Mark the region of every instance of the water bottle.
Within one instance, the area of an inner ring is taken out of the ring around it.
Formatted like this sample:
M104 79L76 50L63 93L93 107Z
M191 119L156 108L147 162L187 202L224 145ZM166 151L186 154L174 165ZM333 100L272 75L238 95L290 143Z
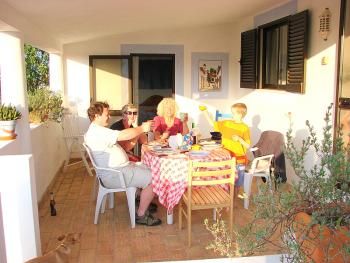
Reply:
M51 216L56 216L57 214L57 212L55 206L55 202L53 192L50 192L50 210Z
M195 123L192 123L191 136L192 134L192 145L198 144L197 143L197 130L195 128Z

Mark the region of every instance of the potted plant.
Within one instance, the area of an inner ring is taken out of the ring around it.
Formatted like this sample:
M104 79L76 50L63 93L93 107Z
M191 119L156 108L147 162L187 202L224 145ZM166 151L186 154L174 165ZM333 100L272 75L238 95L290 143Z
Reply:
M16 138L15 130L16 120L20 118L21 117L21 113L17 110L15 106L2 104L0 104L0 140L12 140Z
M333 140L331 117L332 104L327 109L324 120L323 137L319 139L312 125L307 121L306 123L309 133L298 145L293 135L291 126L286 135L285 153L299 179L289 187L280 187L273 192L265 184L261 185L254 201L256 206L253 220L244 226L240 226L235 230L233 242L223 223L217 222L211 225L206 222L207 228L214 235L215 240L209 247L219 251L223 254L229 255L246 256L265 252L267 247L274 246L274 252L282 253L284 262L349 262L350 254L350 189L349 185L350 177L349 146L343 143L340 128L337 136ZM311 151L318 157L313 159L315 163L311 168L307 168L305 160L311 156Z
M39 88L35 90L28 93L29 120L30 122L35 123L40 123L49 120L60 122L63 114L62 99L60 95L52 91L45 87L46 88Z

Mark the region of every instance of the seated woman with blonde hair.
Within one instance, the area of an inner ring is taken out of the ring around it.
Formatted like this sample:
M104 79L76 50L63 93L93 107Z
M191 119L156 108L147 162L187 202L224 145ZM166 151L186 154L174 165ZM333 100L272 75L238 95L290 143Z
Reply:
M158 140L158 139L165 140L169 138L169 136L175 135L180 132L182 135L189 133L189 129L187 125L188 117L189 116L185 116L183 123L179 118L175 117L178 110L178 106L173 98L165 98L157 105L157 115L159 116L154 117L154 126L153 130L155 139Z

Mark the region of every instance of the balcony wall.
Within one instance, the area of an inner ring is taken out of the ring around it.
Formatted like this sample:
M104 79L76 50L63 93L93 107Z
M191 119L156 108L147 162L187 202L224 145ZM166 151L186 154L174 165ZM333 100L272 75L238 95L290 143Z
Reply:
M62 128L60 124L53 122L48 122L38 125L31 124L30 130L32 150L32 153L34 161L34 174L31 175L35 177L37 200L40 201L48 187L64 162L66 155L66 149L62 135ZM15 140L10 142L0 142L0 155L14 155L18 154L22 141L20 137Z

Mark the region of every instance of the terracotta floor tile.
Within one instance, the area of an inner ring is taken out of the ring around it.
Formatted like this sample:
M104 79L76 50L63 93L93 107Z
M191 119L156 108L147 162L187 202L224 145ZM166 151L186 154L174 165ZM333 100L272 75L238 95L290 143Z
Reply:
M57 236L70 232L82 233L80 242L71 246L70 262L89 263L122 262L138 262L161 261L200 259L220 257L212 251L205 248L212 239L211 235L205 228L203 224L205 218L212 219L212 211L202 211L193 213L192 230L193 243L191 248L187 248L187 234L186 219L182 230L178 230L178 219L177 208L174 210L174 225L166 225L166 209L158 203L158 212L154 215L162 219L162 225L154 227L149 227L137 225L134 229L131 228L129 215L125 193L115 194L115 208L109 209L107 204L105 214L99 214L99 220L97 225L93 224L96 201L96 195L94 191L95 177L89 177L85 168L81 163L68 167L66 172L62 173L57 176L52 188L56 202L57 217L50 217L49 196L45 196L39 205L40 232L42 248L44 252L54 248L59 244ZM243 200L235 200L234 225L242 225L252 218L252 212L243 208ZM222 217L227 218L226 212L222 212Z

